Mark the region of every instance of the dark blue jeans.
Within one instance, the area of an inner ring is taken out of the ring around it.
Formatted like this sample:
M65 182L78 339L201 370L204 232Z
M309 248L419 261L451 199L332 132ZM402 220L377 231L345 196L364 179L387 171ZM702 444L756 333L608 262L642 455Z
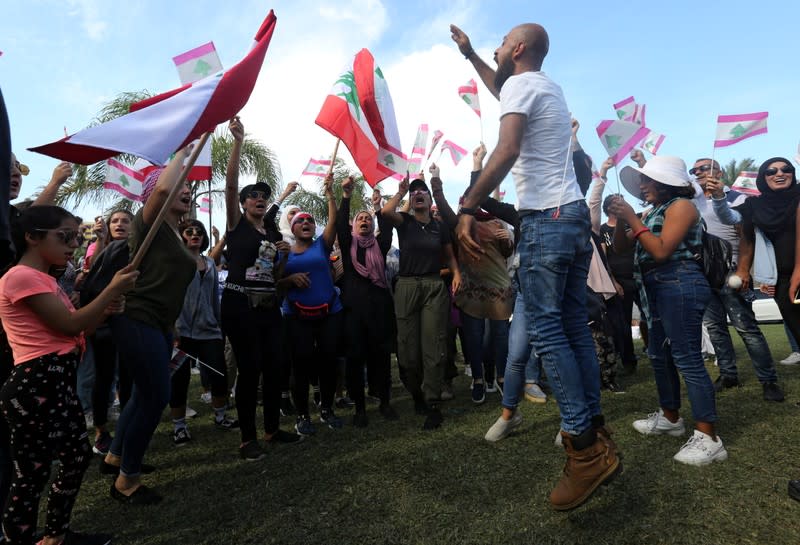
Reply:
M112 332L119 352L128 356L119 360L128 366L127 370L132 380L133 386L130 399L122 411L117 422L115 434L110 449L112 455L121 456L121 474L131 477L139 475L144 454L159 422L162 413L170 398L170 374L169 367L173 346L172 336L163 332L157 328L134 319L122 315L114 317L111 321Z
M471 316L462 310L462 327L464 334L464 343L463 350L466 363L470 365L473 379L484 379L484 361L491 360L495 366L497 379L503 379L506 367L506 360L508 352L509 324L508 320L487 320ZM484 343L486 333L488 333L488 348ZM486 330L488 321L488 332Z
M737 378L736 357L726 318L730 317L731 323L742 339L750 357L759 381L762 383L777 382L777 374L771 353L766 340L758 325L752 309L752 303L745 301L738 291L725 286L720 290L712 290L710 299L703 318L703 322L707 329L716 355L721 376Z
M717 419L714 388L703 362L701 352L702 322L704 311L711 297L711 290L701 270L700 265L693 261L678 261L666 263L645 273L643 279L651 315L648 352L653 368L661 408L679 410L681 403L679 370L685 382L694 420L698 422L714 423Z
M528 329L535 351L540 357L559 407L563 430L575 436L591 427L591 417L600 414L600 377L599 366L588 324L588 315L586 307L586 288L591 253L589 209L583 200L563 205L557 218L552 217L556 209L529 212L521 217L520 266L518 273L525 306Z

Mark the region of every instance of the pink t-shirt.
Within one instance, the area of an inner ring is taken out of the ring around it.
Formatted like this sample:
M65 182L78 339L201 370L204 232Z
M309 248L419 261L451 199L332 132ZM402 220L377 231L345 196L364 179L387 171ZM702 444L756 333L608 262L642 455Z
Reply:
M58 285L54 277L24 265L17 265L10 269L0 280L0 319L12 349L15 365L52 353L65 354L84 345L83 333L75 337L65 335L47 326L30 308L24 301L26 297L46 293L55 294L64 304L70 312L76 311L67 295Z

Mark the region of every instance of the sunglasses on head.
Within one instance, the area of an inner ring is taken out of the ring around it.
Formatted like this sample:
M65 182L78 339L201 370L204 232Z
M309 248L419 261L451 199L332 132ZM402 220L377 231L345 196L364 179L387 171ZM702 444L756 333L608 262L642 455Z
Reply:
M253 191L248 192L247 197L253 199L262 199L266 200L268 196L266 192L253 190Z
M203 234L202 230L201 228L192 226L193 227L188 227L183 230L183 233L188 235L189 236L199 236Z
M792 166L788 165L783 165L785 166L775 168L775 167L768 168L764 171L766 176L772 176L776 175L779 171L784 174L793 174L795 170Z
M68 245L69 244L77 239L80 233L76 230L45 229L34 229L38 232L54 232L56 236L60 242Z
M712 169L711 165L706 164L690 169L689 172L692 175L696 175L700 173L708 172ZM715 172L719 172L720 170L718 167L714 166L713 169Z

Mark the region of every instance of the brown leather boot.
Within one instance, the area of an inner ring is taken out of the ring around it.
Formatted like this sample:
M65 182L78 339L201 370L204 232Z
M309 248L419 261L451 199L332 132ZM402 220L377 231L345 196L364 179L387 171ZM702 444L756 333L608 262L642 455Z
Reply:
M550 502L556 510L570 510L584 503L600 485L611 481L622 468L614 448L606 441L600 437L594 428L590 428L576 438L562 430L561 434L567 457L562 476L560 480L550 495Z
M613 439L614 430L610 426L605 424L604 416L602 414L592 417L591 422L592 426L595 430L599 438L603 440L608 446L616 452L617 457L621 460L623 459L622 453Z

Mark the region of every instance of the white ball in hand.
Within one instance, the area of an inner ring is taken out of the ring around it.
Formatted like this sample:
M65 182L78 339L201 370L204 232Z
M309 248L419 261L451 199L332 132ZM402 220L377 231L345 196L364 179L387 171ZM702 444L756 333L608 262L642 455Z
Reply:
M742 279L737 275L734 274L729 277L727 282L729 287L733 289L740 289L743 283Z

